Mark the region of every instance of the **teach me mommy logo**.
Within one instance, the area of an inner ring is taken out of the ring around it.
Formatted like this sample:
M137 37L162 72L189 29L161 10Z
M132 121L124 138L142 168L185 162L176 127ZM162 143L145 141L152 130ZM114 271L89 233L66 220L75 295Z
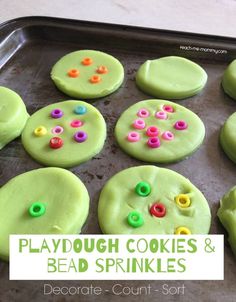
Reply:
M223 235L189 235L187 236L165 235L74 235L10 235L10 279L13 280L223 280L224 263L223 258Z

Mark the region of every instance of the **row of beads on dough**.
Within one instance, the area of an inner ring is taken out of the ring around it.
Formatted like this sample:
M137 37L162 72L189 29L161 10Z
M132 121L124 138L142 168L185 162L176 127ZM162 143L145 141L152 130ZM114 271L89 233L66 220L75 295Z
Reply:
M170 105L164 105L162 108L163 111L158 111L155 113L155 117L159 119L166 119L168 118L168 114L166 113L173 113L175 112L174 108ZM146 118L150 116L150 114L149 110L145 109L146 108L142 108L137 112L137 116L141 117L142 118Z

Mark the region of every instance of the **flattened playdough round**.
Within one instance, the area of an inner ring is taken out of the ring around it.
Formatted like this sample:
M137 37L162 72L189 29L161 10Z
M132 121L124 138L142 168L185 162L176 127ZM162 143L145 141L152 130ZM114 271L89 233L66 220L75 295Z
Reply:
M107 96L119 88L123 81L124 77L124 70L122 64L117 59L110 55L103 52L92 50L80 50L68 54L61 58L53 67L51 73L51 77L58 89L72 97L84 99L92 99Z
M186 158L194 152L202 144L205 134L205 128L203 123L197 115L188 109L182 106L172 102L164 100L146 100L137 103L128 108L121 116L118 121L115 128L115 136L120 147L127 153L133 157L147 162L162 163L169 163L179 161ZM159 142L159 146L149 145L149 142L153 140ZM129 136L134 134L139 138L135 141L130 140ZM137 129L135 125L138 123L143 123L143 129ZM150 128L157 128L157 133L148 133Z
M0 86L0 149L20 135L22 131L29 116L26 110L25 104L24 103L19 95L13 91L5 87Z
M223 126L221 130L220 137L220 142L222 147L224 151L231 160L236 163L236 139L235 135L236 129L236 112L229 117Z
M236 100L236 60L235 60L233 61L232 61L225 71L223 77L222 82L222 86L226 94L227 94L232 98Z
M225 229L227 230L228 234L228 240L233 251L236 257L236 211L235 213L236 205L236 186L235 186L226 193L223 197L220 202L220 207L217 213L217 215L219 218Z
M110 234L207 234L210 228L211 218L210 210L207 202L203 195L189 180L177 173L171 170L152 166L140 166L130 168L122 171L113 176L106 184L103 189L100 196L98 208L98 213L99 223L103 233ZM155 207L157 207L156 211L152 212ZM147 186L150 190L146 190Z
M9 234L73 234L80 233L82 227L87 217L89 208L89 196L86 188L79 178L72 173L66 170L58 168L41 168L16 176L3 186L0 190L0 258L7 260L9 255ZM37 216L32 216L29 211L32 206ZM40 206L45 211L39 211Z
M200 92L204 87L207 81L207 75L203 68L197 64L189 60L182 57L172 56L168 56L153 60L148 60L143 64L140 67L136 75L136 82L138 87L146 93L159 98L176 99L183 99L194 95Z
M93 106L85 102L72 100L53 104L43 108L33 114L28 121L22 134L22 142L26 151L37 161L47 166L70 167L75 166L90 159L101 151L105 142L106 134L106 125L104 119L98 110ZM53 140L53 146L51 146L51 140Z

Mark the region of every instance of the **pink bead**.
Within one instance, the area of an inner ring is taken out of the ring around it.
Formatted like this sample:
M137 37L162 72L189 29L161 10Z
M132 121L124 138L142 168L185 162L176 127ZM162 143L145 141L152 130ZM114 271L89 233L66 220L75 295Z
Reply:
M139 117L144 118L145 118L149 116L149 111L146 109L143 108L139 110L137 114Z
M131 142L136 142L140 140L140 136L139 133L135 132L130 132L127 137L128 141Z
M155 118L162 119L167 119L167 117L168 117L166 112L162 111L158 111L160 112L156 112L155 116L157 117Z
M81 127L83 124L83 122L79 120L74 120L70 123L71 127L76 128Z
M146 126L145 122L143 120L139 119L138 119L134 121L133 126L135 129L144 129Z
M159 132L158 128L154 126L150 126L150 128L149 126L146 132L147 136L151 137L155 137L158 136Z
M162 135L162 138L165 140L173 140L174 138L174 134L173 133L169 131L165 131Z
M187 129L188 125L185 121L181 120L179 121L178 121L174 124L174 128L177 130L183 130Z
M175 111L173 107L170 105L164 105L163 108L163 110L168 111L166 112L173 113Z
M153 137L149 138L147 143L150 148L159 148L161 144L159 138L157 137Z

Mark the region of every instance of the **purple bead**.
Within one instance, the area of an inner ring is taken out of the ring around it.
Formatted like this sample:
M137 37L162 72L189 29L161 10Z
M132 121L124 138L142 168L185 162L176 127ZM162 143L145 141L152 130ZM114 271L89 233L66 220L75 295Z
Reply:
M51 111L51 117L54 118L60 118L64 115L63 114L62 110L58 109L55 109Z
M76 132L74 136L75 141L79 143L86 141L87 137L87 134L85 132L81 131L77 132Z
M174 128L177 130L184 130L188 128L188 124L184 121L182 120L177 121L174 125Z

